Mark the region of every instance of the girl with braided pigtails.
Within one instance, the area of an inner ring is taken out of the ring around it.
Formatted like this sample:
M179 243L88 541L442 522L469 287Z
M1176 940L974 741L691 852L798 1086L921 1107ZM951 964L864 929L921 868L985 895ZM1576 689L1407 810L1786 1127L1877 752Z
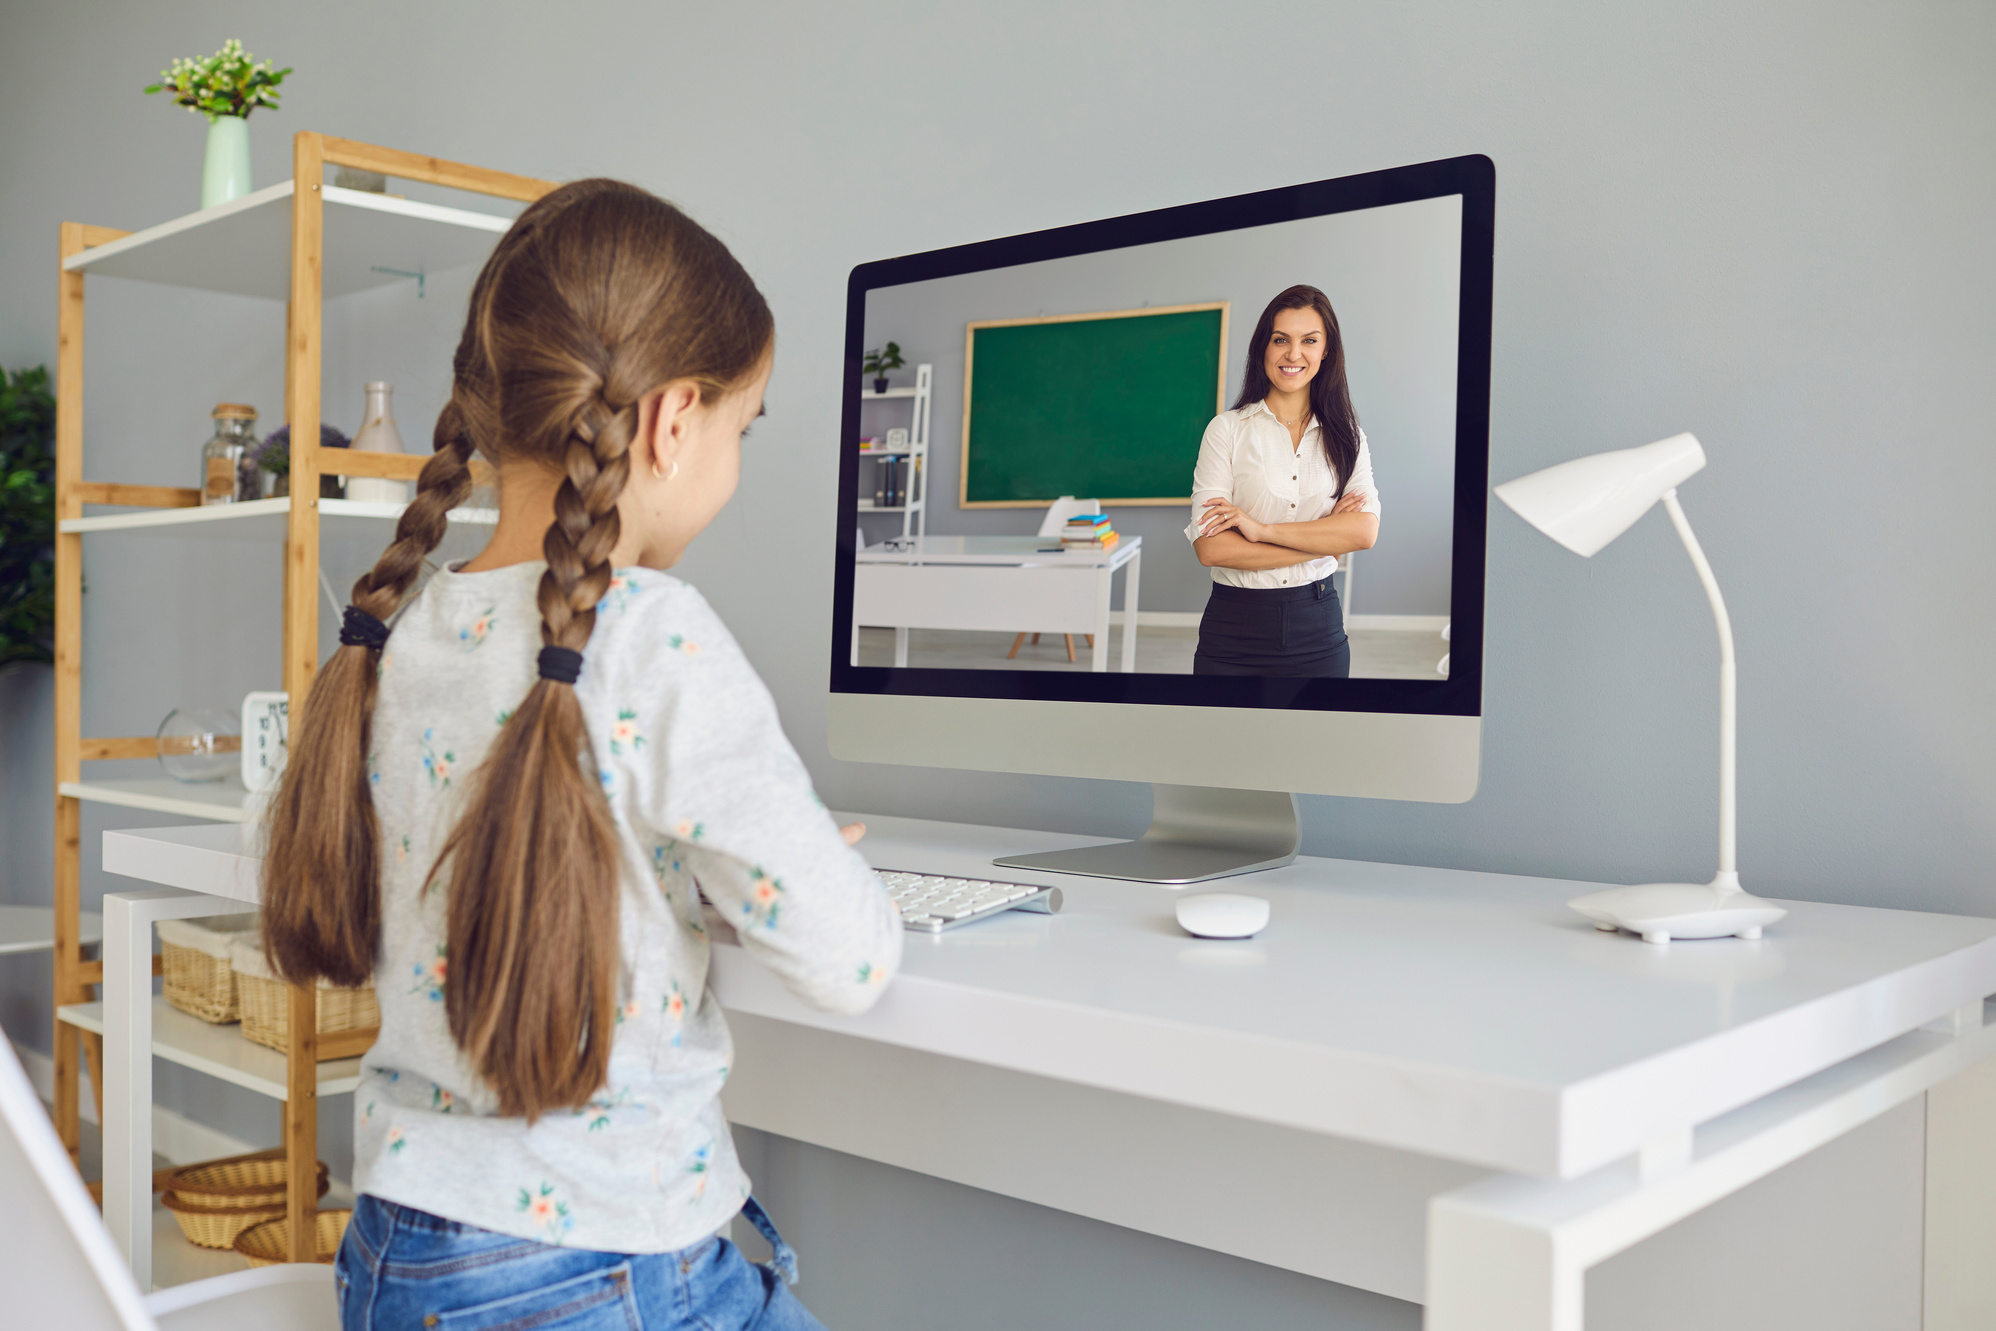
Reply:
M432 458L386 552L354 586L339 641L306 702L266 828L264 927L267 952L287 980L376 985L383 1021L356 1091L356 1210L335 1264L344 1327L819 1328L790 1292L795 1258L750 1194L717 1099L732 1057L728 1029L710 992L702 891L743 944L809 1003L847 1014L869 1007L899 963L902 930L886 891L815 797L765 688L700 594L665 572L728 500L738 480L740 438L761 409L774 329L764 298L723 245L672 206L632 186L596 179L560 187L527 209L502 239L475 285ZM418 571L467 493L474 452L497 466L501 515L486 550L413 591ZM723 1233L741 1213L772 1243L771 1262L751 1265Z

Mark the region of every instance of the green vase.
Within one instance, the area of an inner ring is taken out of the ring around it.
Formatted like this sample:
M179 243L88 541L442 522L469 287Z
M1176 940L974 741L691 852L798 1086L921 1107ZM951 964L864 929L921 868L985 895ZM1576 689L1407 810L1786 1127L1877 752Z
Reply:
M234 116L218 116L210 122L203 173L201 206L206 209L248 194L252 191L250 149L246 118Z

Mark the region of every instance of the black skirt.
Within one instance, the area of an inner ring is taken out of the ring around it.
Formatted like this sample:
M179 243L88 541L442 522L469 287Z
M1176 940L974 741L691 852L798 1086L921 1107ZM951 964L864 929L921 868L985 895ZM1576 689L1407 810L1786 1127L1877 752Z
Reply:
M1215 583L1201 621L1193 674L1349 678L1350 654L1339 599L1330 577L1314 583L1290 588L1250 589Z

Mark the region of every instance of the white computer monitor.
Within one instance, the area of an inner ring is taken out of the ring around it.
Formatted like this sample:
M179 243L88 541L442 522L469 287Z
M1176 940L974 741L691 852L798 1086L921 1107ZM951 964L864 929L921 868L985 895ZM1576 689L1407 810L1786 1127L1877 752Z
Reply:
M1457 803L1476 792L1480 750L1494 180L1489 158L1468 156L1096 221L860 265L849 277L829 717L831 752L858 761L1148 781L1158 788L1157 816L1143 841L1002 862L1180 883L1286 862L1297 851L1294 792ZM1205 559L1260 560L1284 504L1323 505L1325 485L1370 492L1378 534L1369 547L1337 558L1217 573ZM1309 413L1277 415L1279 356L1309 331L1274 307L1283 303L1319 327ZM1257 549L1197 542L1194 503L1220 493L1256 517Z

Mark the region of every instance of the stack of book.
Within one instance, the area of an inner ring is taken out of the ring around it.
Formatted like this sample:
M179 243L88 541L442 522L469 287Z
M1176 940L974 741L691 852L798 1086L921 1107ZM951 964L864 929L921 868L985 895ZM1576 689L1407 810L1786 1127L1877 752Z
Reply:
M1064 526L1061 541L1063 550L1108 550L1121 539L1111 526L1106 515L1100 514L1072 516Z

